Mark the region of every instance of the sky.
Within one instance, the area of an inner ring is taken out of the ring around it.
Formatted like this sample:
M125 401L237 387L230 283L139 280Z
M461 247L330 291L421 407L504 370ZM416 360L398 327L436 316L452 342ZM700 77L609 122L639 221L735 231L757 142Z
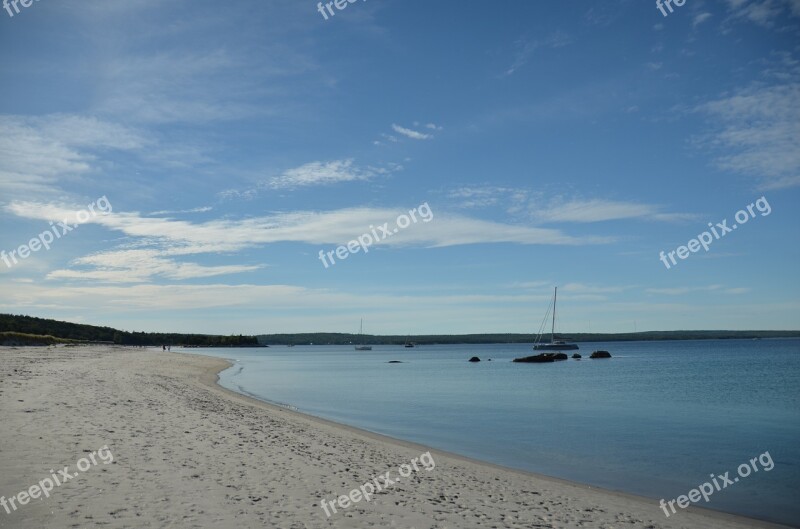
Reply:
M366 334L532 333L538 331L556 285L559 289L557 329L563 333L698 329L800 329L799 245L800 149L800 0L689 0L662 13L654 1L491 2L370 0L324 6L310 0L209 2L204 0L38 0L30 5L8 4L0 18L0 311L140 331L215 333L356 332L362 317Z

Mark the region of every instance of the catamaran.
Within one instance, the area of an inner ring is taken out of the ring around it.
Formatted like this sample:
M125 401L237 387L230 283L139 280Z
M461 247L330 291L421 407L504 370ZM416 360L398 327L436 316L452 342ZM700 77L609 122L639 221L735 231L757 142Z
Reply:
M545 314L545 318L540 326L539 333L534 344L533 349L538 350L558 351L567 350L575 350L579 349L578 345L573 343L568 343L562 340L556 340L554 331L555 325L556 315L557 287L555 287L552 305L552 318L550 342L545 344L541 342L543 335L543 328L548 314ZM548 307L548 313L549 313L551 307Z
M355 350L360 351L368 351L372 350L372 347L364 344L363 337L363 319L362 317L361 322L359 334L359 345L355 345Z

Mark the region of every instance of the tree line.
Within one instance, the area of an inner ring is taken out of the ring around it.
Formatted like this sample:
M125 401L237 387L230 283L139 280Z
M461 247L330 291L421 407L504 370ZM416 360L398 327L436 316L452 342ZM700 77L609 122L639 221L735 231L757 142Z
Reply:
M163 333L132 332L119 330L109 327L104 327L66 322L22 315L0 314L0 332L13 332L44 337L46 336L83 342L89 342L112 343L122 345L139 345L143 346L178 345L205 347L251 347L259 345L258 339L254 336L233 335L229 336L197 334Z

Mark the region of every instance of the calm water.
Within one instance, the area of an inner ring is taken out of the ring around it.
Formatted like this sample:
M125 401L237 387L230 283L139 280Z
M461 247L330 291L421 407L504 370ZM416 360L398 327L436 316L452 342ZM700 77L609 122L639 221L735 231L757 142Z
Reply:
M376 347L370 352L357 352L346 346L276 346L266 349L215 349L213 355L235 360L237 364L221 374L222 386L314 415L494 463L655 498L673 499L705 482L711 473L736 475L737 466L769 450L775 465L771 472L756 472L712 496L707 507L800 526L800 339L580 344L584 360L544 364L512 364L512 358L531 354L530 345L439 345L407 349L397 346ZM593 349L608 349L615 357L609 360L588 360ZM485 360L477 365L466 362L473 354ZM654 501L653 516L657 519L664 514ZM388 364L388 360L402 360L403 364Z

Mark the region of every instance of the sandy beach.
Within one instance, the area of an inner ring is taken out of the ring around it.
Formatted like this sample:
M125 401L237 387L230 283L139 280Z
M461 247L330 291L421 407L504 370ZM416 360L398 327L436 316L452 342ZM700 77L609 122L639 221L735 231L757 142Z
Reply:
M779 526L691 508L666 518L655 501L485 464L310 417L227 391L216 384L217 373L229 365L225 360L182 353L113 347L4 348L0 351L0 495L9 499L65 469L75 477L54 487L47 498L40 497L7 512L0 506L0 528L168 527L181 528L365 528L372 527L423 528L734 528ZM327 517L319 501L333 501L390 470L396 479L398 467L429 451L436 465L430 471L422 468L381 491Z

